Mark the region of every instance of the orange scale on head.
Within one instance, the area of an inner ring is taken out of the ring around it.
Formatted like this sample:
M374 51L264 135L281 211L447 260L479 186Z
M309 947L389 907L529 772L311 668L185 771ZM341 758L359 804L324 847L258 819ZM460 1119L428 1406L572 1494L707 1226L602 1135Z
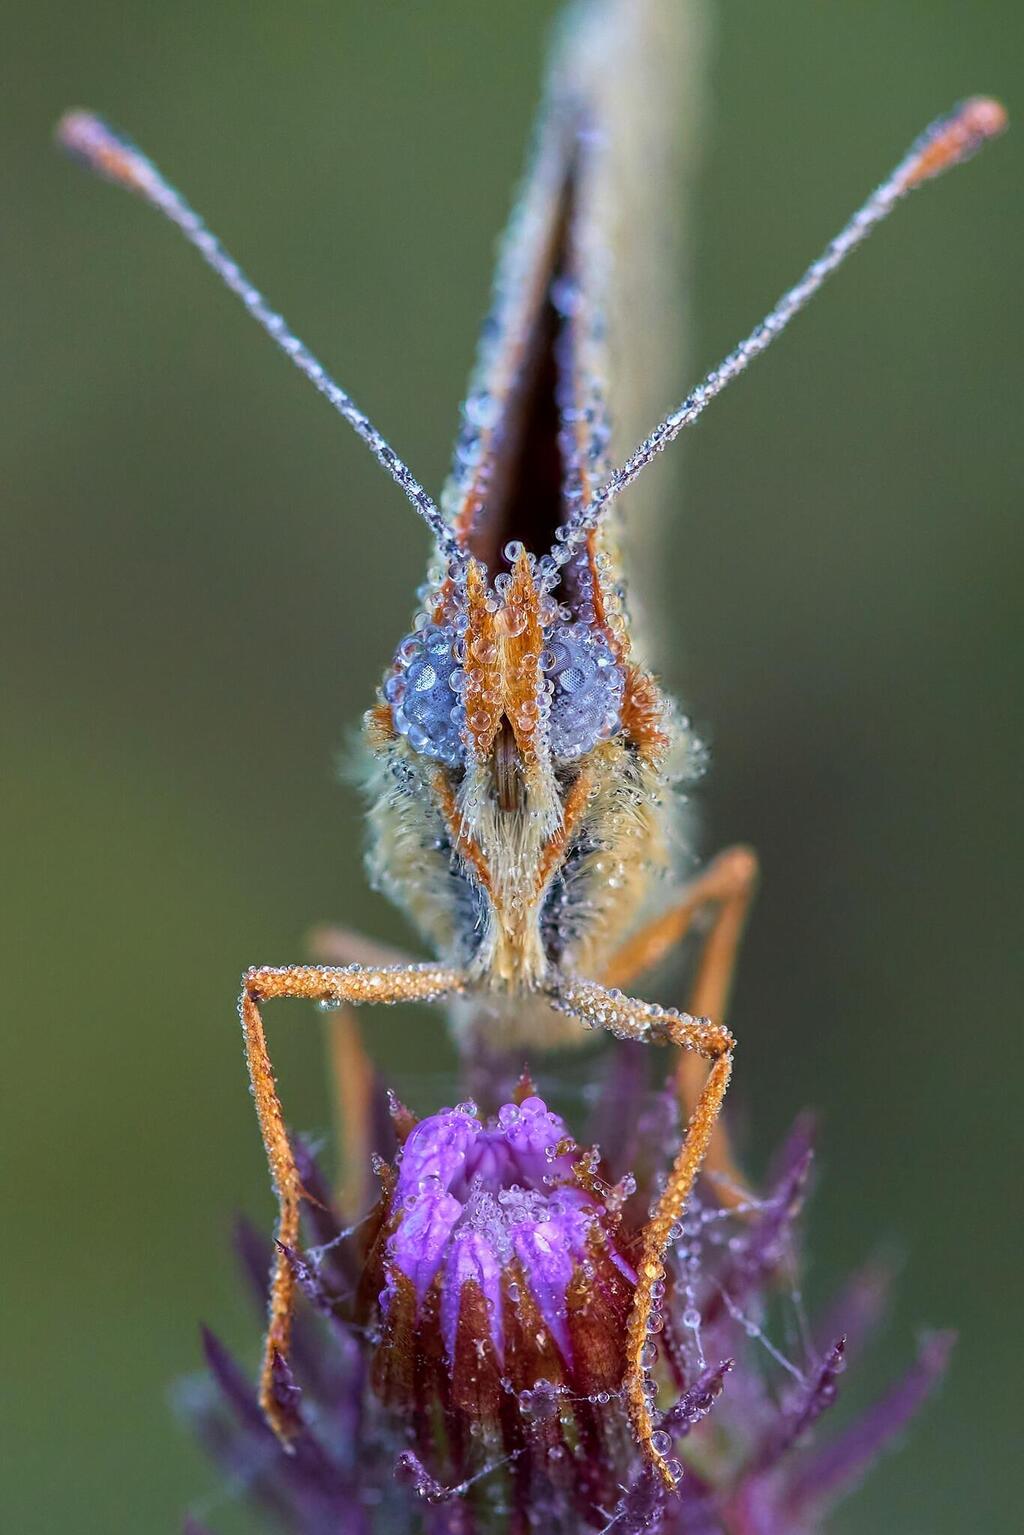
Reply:
M491 747L500 719L501 682L499 673L500 647L497 641L496 622L483 566L475 560L469 564L466 586L468 626L466 637L467 654L473 657L475 664L466 668L467 684L465 706L475 754L478 758L486 756Z

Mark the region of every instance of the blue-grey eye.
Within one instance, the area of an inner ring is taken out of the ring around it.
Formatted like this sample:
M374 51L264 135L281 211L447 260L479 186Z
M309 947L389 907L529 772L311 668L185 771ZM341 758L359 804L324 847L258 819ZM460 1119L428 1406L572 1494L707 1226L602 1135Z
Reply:
M624 690L624 676L614 654L599 634L584 623L578 622L550 629L546 635L542 663L548 680L552 686L548 727L550 748L553 758L565 761L579 757L621 729L620 711Z
M404 638L397 650L394 664L396 669L384 683L384 693L390 705L395 727L418 753L455 766L464 762L462 734L466 713L461 701L462 671L455 652L458 636L451 626L427 626Z

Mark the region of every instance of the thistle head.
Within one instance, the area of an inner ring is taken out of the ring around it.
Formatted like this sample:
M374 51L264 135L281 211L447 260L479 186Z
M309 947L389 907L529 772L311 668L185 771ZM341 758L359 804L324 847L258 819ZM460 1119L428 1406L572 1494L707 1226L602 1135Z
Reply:
M636 1277L620 1243L621 1206L629 1190L598 1185L591 1163L574 1144L562 1120L528 1090L485 1121L471 1102L434 1114L418 1123L406 1139L364 1274L364 1306L380 1337L374 1377L384 1398L398 1407L415 1400L420 1410L442 1409L451 1417L453 1437L484 1436L507 1454L517 1450L519 1411L532 1400L560 1394L570 1403L606 1403L622 1381L624 1330Z
M799 1124L783 1149L763 1197L723 1204L705 1179L671 1240L659 1312L649 1342L650 1368L658 1386L656 1445L683 1469L678 1488L669 1493L633 1441L622 1382L624 1323L643 1226L678 1132L674 1093L647 1095L635 1046L620 1046L593 1124L608 1160L584 1153L527 1082L489 1119L466 1103L413 1122L406 1113L395 1117L404 1145L378 1164L382 1195L372 1215L355 1229L342 1230L316 1166L300 1148L310 1246L290 1256L307 1303L296 1320L293 1374L281 1363L274 1383L295 1424L289 1454L277 1441L257 1408L255 1387L214 1338L205 1340L211 1377L188 1391L188 1409L233 1483L274 1513L283 1530L302 1535L343 1528L369 1535L400 1529L427 1535L544 1531L546 1535L721 1535L741 1528L765 1535L813 1535L830 1526L831 1511L904 1428L942 1374L952 1340L943 1334L924 1339L917 1360L876 1403L830 1434L830 1411L884 1311L884 1276L871 1264L842 1290L822 1319L804 1317L800 1297L800 1222L813 1158L807 1125ZM248 1231L241 1244L255 1302L262 1309L269 1250ZM639 1183L608 1181L632 1163Z

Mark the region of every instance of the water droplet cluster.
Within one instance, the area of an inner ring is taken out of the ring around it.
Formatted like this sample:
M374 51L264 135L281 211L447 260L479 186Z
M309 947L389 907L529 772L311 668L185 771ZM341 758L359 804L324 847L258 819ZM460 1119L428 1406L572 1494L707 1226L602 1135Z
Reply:
M462 762L465 709L461 702L465 677L457 657L457 633L452 626L429 625L405 637L398 648L394 663L395 669L384 683L384 694L390 704L395 727L418 753L455 766Z
M494 603L497 635L467 639L463 624L426 624L406 636L398 647L391 672L384 682L384 695L390 705L395 728L418 753L456 767L465 763L467 746L478 752L479 743L492 741L503 708L497 637L516 638L527 623L519 604L504 602L509 577L497 576ZM537 656L529 649L519 657L514 674L503 679L518 699L513 724L536 747L546 740L554 760L569 763L621 729L621 708L625 684L624 672L600 630L584 621L561 621L570 611L548 602L544 616L553 622L544 630L544 648ZM466 697L471 694L473 709L467 714Z
M624 689L624 676L612 651L598 633L582 622L558 626L549 632L541 663L552 686L549 734L552 756L566 762L580 756L617 731L621 726L620 710Z

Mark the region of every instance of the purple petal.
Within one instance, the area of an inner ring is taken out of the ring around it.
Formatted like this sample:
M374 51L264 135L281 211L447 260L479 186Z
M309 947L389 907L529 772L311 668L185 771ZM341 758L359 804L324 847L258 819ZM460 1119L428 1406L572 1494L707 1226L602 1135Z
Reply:
M500 1108L496 1123L482 1130L466 1157L463 1179L452 1183L453 1192L464 1195L473 1179L481 1179L484 1187L493 1190L515 1186L539 1191L549 1187L552 1179L569 1179L572 1175L572 1156L564 1154L556 1159L553 1151L562 1142L571 1138L562 1119L550 1110L539 1096L531 1095L520 1104L507 1103Z
M792 1247L794 1239L794 1225L802 1207L813 1160L809 1121L799 1121L784 1150L782 1175L770 1197L762 1205L756 1218L744 1229L716 1286L717 1294L710 1297L705 1310L705 1323L711 1326L719 1320L724 1306L722 1295L728 1295L736 1305L742 1307L750 1295L761 1288L766 1278L775 1272Z
M341 1223L333 1209L331 1192L310 1148L301 1137L295 1136L291 1142L303 1187L312 1198L303 1205L303 1215L313 1242L325 1250L321 1264L321 1278L325 1286L336 1294L345 1294L351 1290L358 1278L358 1264L355 1243L337 1240Z
M556 1159L553 1154L559 1143L571 1138L563 1120L546 1106L540 1097L530 1096L519 1106L516 1117L502 1122L512 1161L521 1179L527 1186L539 1189L547 1186L544 1180L552 1177L571 1178L573 1158L567 1153ZM499 1120L516 1106L508 1105L499 1112Z
M394 1264L413 1284L418 1301L422 1302L439 1268L451 1233L462 1212L462 1204L436 1183L418 1195L402 1212L399 1223L388 1244L388 1253Z
M609 1053L599 1096L590 1119L586 1140L598 1142L614 1176L620 1176L634 1165L638 1131L647 1102L650 1063L647 1045L626 1041L616 1041Z
M418 1456L412 1451L407 1450L400 1453L395 1460L394 1471L395 1478L399 1483L410 1487L417 1496L429 1502L439 1503L446 1500L452 1496L452 1492L429 1473Z
M483 1233L467 1227L455 1235L446 1260L441 1305L441 1328L448 1360L454 1366L463 1284L474 1280L482 1292L487 1305L491 1337L500 1363L504 1362L504 1331L501 1286L501 1268L493 1248Z
M258 1301L260 1317L265 1316L274 1244L243 1217L236 1222L234 1238L236 1251L254 1297ZM323 1349L306 1316L299 1312L294 1319L290 1354L297 1371L317 1390L322 1386ZM314 1297L303 1277L310 1272L305 1259L291 1249L283 1248L303 1290L325 1314L332 1314L335 1326L342 1326L338 1313L337 1297L330 1299L317 1275L318 1295Z
M266 1310L269 1279L273 1257L273 1242L266 1237L245 1217L238 1217L234 1231L234 1246L251 1292L262 1316Z
M783 1412L781 1420L770 1432L756 1458L755 1469L760 1473L773 1467L836 1399L838 1377L845 1365L846 1338L838 1338L827 1352L816 1370L799 1390Z
M698 1378L662 1416L658 1427L671 1431L675 1437L685 1437L701 1418L707 1415L723 1387L725 1377L734 1367L733 1359L727 1359L704 1370Z
M915 1364L887 1394L847 1430L811 1458L791 1487L786 1504L795 1512L838 1497L861 1477L878 1454L888 1446L913 1417L945 1372L955 1340L953 1332L943 1332L931 1336L924 1341Z
M282 1423L287 1426L289 1434L295 1434L303 1425L300 1408L301 1390L297 1384L287 1361L280 1354L274 1353L271 1370L271 1383L274 1402Z
M254 1387L232 1356L216 1336L204 1326L201 1330L203 1350L211 1375L228 1405L246 1430L269 1443L274 1443L274 1437L259 1407Z
M242 1429L243 1437L232 1444L226 1439L217 1452L226 1460L230 1457L237 1467L251 1467L266 1497L274 1503L282 1493L292 1500L320 1502L338 1497L345 1491L338 1472L319 1443L310 1434L298 1414L297 1403L299 1392L286 1365L278 1357L274 1367L274 1395L297 1431L288 1454L282 1449L263 1417L253 1386L218 1339L204 1328L203 1345L210 1370L222 1394Z
M849 1278L815 1329L821 1338L837 1337L840 1333L846 1336L848 1352L852 1355L861 1353L885 1315L892 1281L892 1270L890 1266L877 1259L866 1264Z
M779 1190L790 1181L792 1174L803 1168L809 1156L813 1154L818 1137L818 1126L816 1114L805 1110L797 1117L782 1146L773 1158L768 1180L769 1184Z
M550 1333L564 1359L571 1363L572 1352L566 1314L567 1291L574 1272L576 1258L584 1254L589 1221L581 1211L566 1209L542 1222L525 1222L513 1229L513 1244L527 1283Z
M464 1487L448 1487L429 1472L418 1455L414 1451L406 1450L397 1455L394 1465L394 1478L398 1485L408 1487L419 1502L427 1506L423 1527L427 1535L474 1535L478 1528L469 1505L463 1500Z
M608 1530L613 1529L623 1535L638 1535L642 1532L660 1529L660 1517L665 1509L666 1493L660 1478L649 1466L644 1465L615 1506L607 1525Z
M396 1204L400 1204L412 1194L420 1192L426 1182L440 1185L446 1192L455 1181L463 1178L467 1155L483 1128L478 1119L459 1109L449 1109L425 1119L415 1126L408 1136L404 1146L394 1195Z
M457 1182L456 1191L464 1198L471 1182L477 1178L487 1190L497 1190L508 1186L514 1181L512 1163L505 1137L500 1130L484 1129L477 1138L467 1154L463 1177Z

